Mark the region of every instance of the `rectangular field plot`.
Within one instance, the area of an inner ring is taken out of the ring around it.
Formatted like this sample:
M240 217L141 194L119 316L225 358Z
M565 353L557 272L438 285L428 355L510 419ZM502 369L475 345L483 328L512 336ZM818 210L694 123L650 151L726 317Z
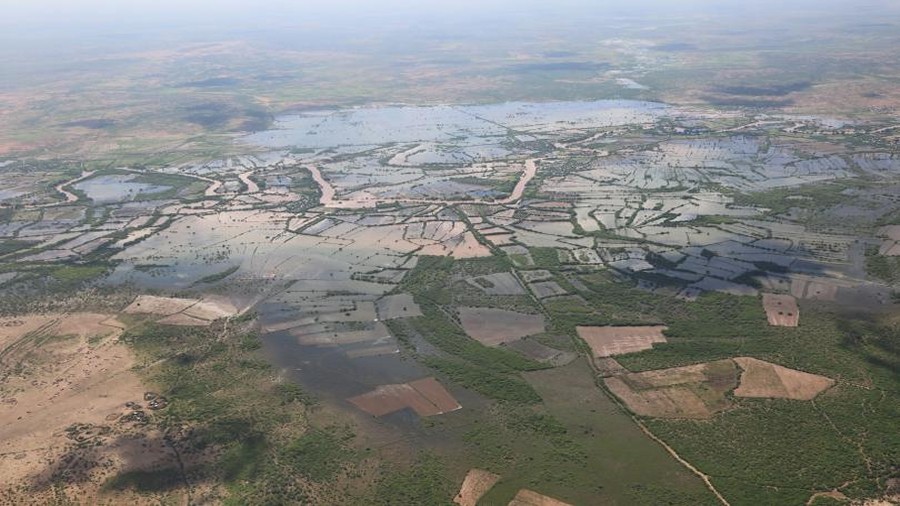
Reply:
M486 295L525 295L525 290L514 276L508 272L502 272L470 278L466 281L483 291Z
M595 357L601 358L630 353L651 349L653 344L667 342L663 332L668 327L662 326L646 326L630 327L624 326L620 327L606 326L598 327L580 326L576 329L580 338L584 340L590 347Z
M420 416L434 416L461 409L461 406L451 394L434 378L425 378L420 380L401 384L383 385L370 392L348 399L348 401L360 409L376 417L382 416L405 409L411 409Z
M491 308L460 308L460 318L462 326L468 335L482 343L489 346L497 346L501 344L517 340L523 337L545 332L544 319L542 315L533 315Z
M798 327L799 322L799 309L795 298L790 295L763 294L762 302L769 324L773 326Z

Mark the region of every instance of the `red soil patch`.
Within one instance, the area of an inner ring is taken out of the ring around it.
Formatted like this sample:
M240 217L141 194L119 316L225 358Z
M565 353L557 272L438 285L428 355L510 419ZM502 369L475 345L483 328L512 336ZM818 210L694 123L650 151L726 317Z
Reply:
M438 408L439 414L453 411L462 408L456 399L433 377L430 377L410 382L407 384L418 392Z
M383 416L404 409L409 408L421 416L434 416L461 409L461 405L456 400L435 378L425 378L408 383L400 384L383 385L368 393L349 398L348 401L364 411L377 417Z

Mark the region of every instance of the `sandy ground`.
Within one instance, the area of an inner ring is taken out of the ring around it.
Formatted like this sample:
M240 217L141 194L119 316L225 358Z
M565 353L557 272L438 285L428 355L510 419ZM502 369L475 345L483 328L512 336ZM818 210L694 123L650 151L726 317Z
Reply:
M764 309L766 313L769 324L775 326L797 327L799 323L799 309L795 298L791 295L763 294L762 301Z
M811 400L834 384L834 380L823 376L798 371L746 356L733 359L743 370L739 387L733 392L736 397L744 397L783 398L801 400Z
M3 375L0 381L0 472L0 488L14 504L44 504L52 498L52 490L41 487L43 483L62 473L69 475L78 471L88 473L89 479L79 479L66 491L76 493L90 503L99 490L100 479L126 464L154 459L153 453L129 438L118 437L125 427L116 422L121 415L128 412L125 402L142 402L146 389L132 369L136 362L129 348L117 341L122 326L108 315L88 313L49 315L30 315L0 321ZM73 449L78 440L99 443L82 450L94 453L90 463ZM117 441L113 445L100 447L99 442Z
M653 344L666 342L663 332L668 327L662 326L620 327L594 327L578 326L577 331L580 338L587 342L593 352L595 357L600 358L636 352L651 349Z
M569 504L527 489L521 489L510 503L508 506L572 506Z
M545 331L544 319L542 315L533 315L491 308L460 308L459 311L461 323L466 333L471 337L488 346L497 346L501 344L514 341L527 336L541 333Z
M479 500L500 480L501 476L490 472L479 469L471 469L467 474L461 486L460 491L454 499L455 503L461 506L476 506Z

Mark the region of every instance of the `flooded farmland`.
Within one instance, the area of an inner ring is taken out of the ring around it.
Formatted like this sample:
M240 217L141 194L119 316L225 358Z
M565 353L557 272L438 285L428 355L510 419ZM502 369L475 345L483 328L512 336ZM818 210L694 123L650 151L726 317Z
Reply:
M466 461L480 435L473 428L508 404L536 402L540 394L574 388L583 394L593 430L614 426L614 434L584 443L598 463L617 435L640 439L643 453L661 458L664 451L643 437L625 411L593 389L589 369L616 377L606 382L635 404L646 400L621 382L645 376L628 376L619 360L670 346L658 317L617 313L596 307L598 278L679 304L697 304L710 293L745 301L776 294L798 305L846 303L888 308L893 290L868 274L873 255L893 257L897 233L873 223L900 209L891 192L876 184L900 176L898 160L888 152L857 153L836 143L827 151L797 140L792 130L800 119L781 117L736 130L721 127L740 120L737 112L682 109L648 102L607 101L419 107L399 106L312 112L277 119L274 129L239 138L235 144L254 154L158 167L68 174L56 188L13 210L0 231L12 244L7 253L34 267L65 261L106 267L97 286L195 302L198 308L154 316L156 324L185 328L209 326L216 317L201 311L206 303L228 308L232 320L250 316L276 381L292 383L353 423L369 443L408 456L422 447ZM567 402L541 404L570 431L582 430ZM643 481L631 455L626 478L616 462L597 464L614 477ZM665 466L670 486L700 487L692 476ZM603 497L621 497L629 492L609 479ZM835 125L807 117L805 126L832 133ZM584 355L576 338L606 350ZM653 329L653 336L616 334L624 329ZM5 272L0 283L16 284L23 276ZM592 329L608 341L596 345L583 329ZM663 410L667 418L680 418L677 402ZM522 486L531 474L520 468L513 474ZM809 207L819 194L826 195L823 209ZM705 380L679 386L678 396L699 385ZM694 410L713 417L718 405ZM23 173L16 184L28 188L28 176ZM19 189L0 197L18 199Z

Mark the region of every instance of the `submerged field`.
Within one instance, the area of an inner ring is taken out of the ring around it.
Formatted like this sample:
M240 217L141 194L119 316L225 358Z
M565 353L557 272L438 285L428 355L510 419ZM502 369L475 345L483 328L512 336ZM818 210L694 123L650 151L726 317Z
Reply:
M124 384L165 398L119 399L88 418L76 411L22 418L54 434L90 423L90 435L37 451L22 443L0 457L32 465L3 482L7 503L43 502L71 494L74 500L206 501L242 504L253 498L326 504L450 504L472 469L478 470L461 495L480 504L504 504L543 495L568 504L813 504L881 498L896 494L898 377L896 283L900 273L893 256L900 176L896 146L878 122L617 100L426 107L392 106L309 112L277 119L275 127L235 140L249 155L112 169L25 158L4 162L0 170L11 184L0 196L0 310L13 329L3 343L3 403L14 407L58 379L30 349L37 342L74 361L78 351L119 354L110 369L137 362ZM75 332L57 324L83 314L99 314L118 322L109 336ZM124 447L123 438L169 448L152 459L109 457ZM87 388L84 403L114 398Z

